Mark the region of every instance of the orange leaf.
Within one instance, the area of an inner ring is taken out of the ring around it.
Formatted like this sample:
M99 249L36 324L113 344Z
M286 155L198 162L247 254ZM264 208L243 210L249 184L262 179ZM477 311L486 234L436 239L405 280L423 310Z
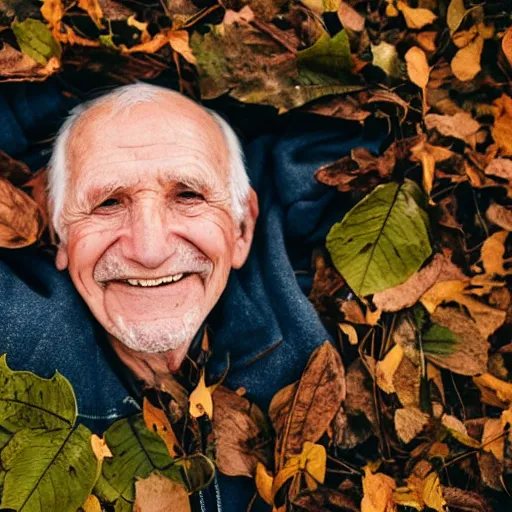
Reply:
M272 492L273 482L273 478L271 474L267 471L264 465L260 462L258 462L256 470L255 482L257 490L264 501L270 505L274 504L273 503L273 496Z
M501 45L504 53L511 67L512 65L512 27L509 27L506 31L502 39Z
M458 51L451 62L451 68L454 74L459 80L464 81L472 80L481 70L480 62L484 44L484 40L482 36L478 35L475 39L466 46Z
M102 508L100 503L97 497L96 496L91 494L82 505L80 509L81 511L86 512L102 512Z
M382 473L372 473L369 467L365 466L365 475L363 479L363 498L361 504L361 512L395 512L397 509L394 499L393 492L396 487L394 479Z
M171 457L175 458L178 454L175 448L180 446L177 440L171 424L164 411L152 405L150 401L144 396L143 405L143 418L148 429L158 434L165 443Z
M97 459L101 462L106 457L112 457L112 454L105 440L101 438L94 433L91 438L91 445L94 453Z
M406 23L409 28L416 29L420 29L436 20L437 16L431 11L427 9L421 8L412 8L407 5L404 1L398 0L397 4L397 8L401 11L404 17Z
M78 7L79 7L88 13L90 17L97 27L100 29L104 28L100 20L103 18L103 12L98 0L78 0Z
M407 71L410 79L414 84L423 89L427 86L429 78L430 70L425 53L418 47L415 46L410 48L405 55L405 59L407 64Z
M196 64L196 59L190 47L189 42L189 35L187 31L183 30L179 30L177 31L172 31L169 35L169 43L173 50L183 56L188 62L192 64Z

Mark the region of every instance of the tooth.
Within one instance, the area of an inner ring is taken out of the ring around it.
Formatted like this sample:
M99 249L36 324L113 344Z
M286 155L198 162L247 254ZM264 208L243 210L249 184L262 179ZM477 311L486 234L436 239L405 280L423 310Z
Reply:
M128 279L128 283L133 286L137 286L138 282L136 279Z
M174 282L177 281L183 277L183 273L179 273L181 274L177 274L173 276L172 275L172 279Z

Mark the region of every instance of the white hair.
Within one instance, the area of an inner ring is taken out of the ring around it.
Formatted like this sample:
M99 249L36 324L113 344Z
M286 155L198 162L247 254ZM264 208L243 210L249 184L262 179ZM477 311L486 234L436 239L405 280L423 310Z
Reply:
M52 213L52 222L55 229L61 238L65 237L60 221L68 179L67 158L66 153L69 137L73 127L84 114L92 108L107 103L112 103L111 117L115 116L119 111L126 112L132 107L138 104L156 101L164 94L181 94L170 89L141 82L119 87L100 97L81 104L72 109L69 116L62 125L57 134L48 168L48 190ZM245 165L243 152L239 139L229 124L218 114L210 109L198 105L211 115L220 128L225 139L228 152L229 170L229 183L231 194L231 206L234 219L238 222L242 222L246 209L246 202L250 189L250 184Z

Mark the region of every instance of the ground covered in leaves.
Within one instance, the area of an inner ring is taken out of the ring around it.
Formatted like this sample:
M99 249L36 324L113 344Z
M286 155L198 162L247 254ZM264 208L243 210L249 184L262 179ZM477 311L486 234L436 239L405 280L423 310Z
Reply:
M39 401L31 377L0 366L6 384L0 404L1 507L21 510L28 495L50 501L43 510L75 511L80 505L87 512L100 510L100 504L120 510L157 510L157 503L181 499L180 511L190 507L187 495L207 484L213 475L213 460L222 473L254 477L259 495L279 512L341 510L383 512L398 510L509 510L512 490L512 306L510 288L512 209L512 18L508 1L487 0L169 0L147 6L140 2L106 0L0 1L3 46L0 50L1 81L41 81L50 76L92 76L109 85L162 77L186 94L202 100L220 99L273 107L280 115L295 109L355 121L367 127L376 122L388 128L380 156L361 147L316 171L316 179L339 190L354 207L332 229L314 259L315 277L310 299L322 316L339 330L336 344L326 343L313 353L300 381L278 392L268 411L259 411L242 394L217 386L206 386L200 367L186 386L178 383L170 395L145 400L144 415L114 424L100 441L83 427L76 427L72 393L59 378L37 383L60 396L59 405ZM44 169L33 175L24 164L2 154L0 170L0 245L11 249L37 243L47 247L56 241L47 226ZM79 456L79 471L69 483L69 496L58 498L50 494L41 473L60 476L57 454ZM29 479L24 472L35 448L49 452L50 466L32 467ZM41 412L17 407L14 398L21 393ZM126 465L121 447L128 448L139 465ZM149 445L155 457L143 459Z

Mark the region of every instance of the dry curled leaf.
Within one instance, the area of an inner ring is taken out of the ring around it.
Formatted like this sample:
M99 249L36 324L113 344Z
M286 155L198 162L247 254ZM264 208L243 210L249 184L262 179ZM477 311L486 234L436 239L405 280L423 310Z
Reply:
M42 230L44 224L42 215L37 205L30 197L20 190L15 187L5 179L0 178L0 247L4 247L13 249L27 246L36 242Z

